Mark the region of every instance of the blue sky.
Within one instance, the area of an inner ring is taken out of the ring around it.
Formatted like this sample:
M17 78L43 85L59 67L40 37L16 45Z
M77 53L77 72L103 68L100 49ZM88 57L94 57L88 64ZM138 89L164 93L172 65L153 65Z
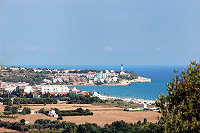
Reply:
M4 64L19 65L79 65L113 65L117 64L142 65L182 65L187 64L194 59L199 60L200 56L200 0L169 0L165 1L159 0L0 0L0 62Z

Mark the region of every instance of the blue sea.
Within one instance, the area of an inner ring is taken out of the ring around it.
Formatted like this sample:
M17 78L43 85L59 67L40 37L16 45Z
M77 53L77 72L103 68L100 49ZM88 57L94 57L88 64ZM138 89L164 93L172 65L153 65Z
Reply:
M104 95L105 93L111 96L121 97L132 98L140 98L150 100L156 100L158 95L162 94L162 93L166 95L167 93L167 88L166 84L172 81L172 78L177 75L174 72L174 70L178 70L180 74L181 73L183 69L187 69L187 66L181 65L182 66L178 65L171 66L173 65L163 66L164 65L158 66L152 66L144 65L146 66L132 65L124 65L124 70L131 71L138 74L140 76L144 77L151 78L152 82L150 83L133 83L129 86L76 86L77 89L81 90L95 92L93 91L99 92L99 93ZM20 67L35 68L39 68L60 69L84 69L105 70L120 70L120 65L65 65L67 66L61 65L46 65L48 66L42 65L21 65ZM68 87L72 89L72 86Z

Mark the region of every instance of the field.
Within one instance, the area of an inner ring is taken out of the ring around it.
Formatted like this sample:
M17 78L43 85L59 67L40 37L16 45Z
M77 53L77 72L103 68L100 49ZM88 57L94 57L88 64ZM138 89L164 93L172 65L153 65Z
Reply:
M82 124L87 122L90 123L95 123L101 126L103 126L108 123L110 124L111 123L114 121L124 120L125 121L130 123L134 123L138 121L139 120L143 121L145 117L147 120L154 123L157 122L157 118L159 115L159 113L150 111L143 111L129 112L123 111L123 108L113 107L100 105L82 104L65 104L60 102L57 104L37 105L36 104L28 105L22 105L28 107L32 108L31 109L31 112L33 112L37 111L42 108L49 109L53 108L57 108L61 110L72 110L76 109L80 107L84 109L88 109L92 111L95 114L92 116L65 116L63 117L63 121L68 121L73 122L77 124ZM0 118L1 120L13 122L15 121L19 121L22 119L24 119L32 124L35 120L40 119L47 119L54 120L58 119L54 117L50 117L42 114L31 114L27 115L22 115L15 119L5 118Z

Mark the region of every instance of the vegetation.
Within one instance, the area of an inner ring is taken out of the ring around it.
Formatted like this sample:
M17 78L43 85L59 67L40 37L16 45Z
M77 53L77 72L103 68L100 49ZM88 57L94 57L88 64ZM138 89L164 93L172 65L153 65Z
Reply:
M5 106L4 112L2 112L6 115L19 113L18 112L18 108L21 106L18 105L16 106Z
M93 115L93 113L89 110L88 109L84 110L82 108L78 108L75 110L60 110L56 108L54 108L54 109L57 115L58 113L58 116L80 116ZM45 109L41 109L37 112L47 115L48 115L49 111L43 110Z
M159 96L159 101L155 102L160 109L162 114L162 116L160 119L161 126L164 128L164 132L172 132L170 133L178 132L182 133L183 132L200 132L200 79L200 64L195 62L191 62L191 63L188 67L187 71L184 70L180 75L181 76L177 75L174 79L173 77L173 82L171 82L167 85L168 87L168 94L167 96L163 95Z
M60 98L61 101L67 101L68 104L84 104L99 103L103 103L103 99L102 101L99 97L93 97L89 95L77 95L72 93L69 93L65 96L67 97Z
M56 99L48 98L15 98L13 101L14 104L57 104L57 100Z
M91 103L94 105L100 105L106 107L116 107L121 108L122 111L123 109L124 108L143 108L143 104L141 104L130 102L126 102L119 99L114 99L116 100L109 99L111 100L106 100L102 103ZM156 107L156 105L148 105L149 108Z
M167 88L168 92L167 96L163 95L158 96L159 101L156 101L156 104L159 108L162 114L163 115L159 118L159 122L155 124L148 122L145 118L143 122L139 121L135 124L129 123L122 121L116 121L111 124L107 124L103 127L99 127L96 123L88 123L77 125L75 123L67 122L63 122L57 121L62 119L62 116L77 115L83 115L87 114L92 115L93 113L88 110L84 110L81 108L75 109L77 110L62 111L55 109L56 113L61 117L56 121L45 120L39 119L35 121L35 124L31 125L26 125L24 121L11 123L9 122L5 122L0 120L0 127L3 127L20 131L26 131L30 129L37 130L55 130L59 129L60 132L67 133L71 132L76 133L89 133L87 132L96 133L145 133L153 133L168 132L172 133L177 132L200 132L200 69L200 63L192 62L189 66L187 71L183 70L183 72L179 75L177 71L177 76L173 78L173 82L171 82L167 85L168 89ZM84 103L103 104L108 103L96 97L92 97L89 95L83 96L81 95L69 94L64 97L59 95L59 99L68 103ZM36 104L53 103L57 103L57 100L49 98L15 98L13 102L14 104L18 104L22 103L29 104L33 103ZM119 100L120 101L110 101L117 106L134 106L130 104L132 103L126 104ZM7 113L12 112L10 113L16 112L16 107L12 107L6 106L4 112L8 111ZM12 105L11 99L0 99L6 105ZM48 112L42 109L38 112L45 114ZM25 109L24 113L25 112L29 112L29 109ZM44 96L49 97L48 94Z
M20 120L20 122L13 122L15 123L5 122L0 120L0 127L3 127L15 130L22 131L27 131L31 129L36 132L38 131L41 132L49 132L47 131L51 132L54 131L66 133L155 133L162 132L162 128L161 128L156 124L155 124L148 122L145 118L143 122L139 121L138 122L134 124L130 123L127 123L123 121L118 121L114 122L111 124L107 124L103 127L101 127L94 123L88 123L77 125L75 123L67 122L60 122L57 120L53 121L49 120L37 119L33 125L27 125L25 124L25 120Z
M129 80L137 79L138 77L139 76L135 73L134 73L131 71L129 76L125 75L119 75L119 78ZM127 71L126 71L127 73L129 72Z
M84 110L81 108L77 108L76 110L72 110L60 111L58 112L58 116L80 116L93 115L92 111L91 113L89 109Z
M59 120L63 120L63 118L64 117L60 116L56 119Z
M12 105L12 100L8 98L3 98L5 99L0 99L0 102L3 102L3 105Z
M1 120L0 121L0 127L4 127L10 129L21 131L28 131L30 128L30 126L20 122L8 122L10 121L6 122L8 121L5 122Z
M99 70L91 70L86 69L82 70L72 70L68 72L71 73L82 73L95 72L99 73L101 71Z
M22 109L22 114L24 115L32 113L31 112L31 111L29 107L24 107L23 111Z
M71 70L67 72L70 74L72 73L77 74L75 77L70 77L64 80L58 80L56 81L57 78L61 78L65 72L64 70L50 70L45 68L43 69L39 69L14 67L2 67L1 66L2 70L0 70L0 80L4 82L25 82L32 86L34 85L38 85L43 83L53 85L58 85L56 84L63 85L67 85L82 82L80 83L84 83L88 81L89 80L85 74L90 73L88 72L97 73L103 72L104 73L107 71L103 70L90 70L86 69L82 70ZM138 75L132 72L124 71L128 75L119 75L119 78L124 79L130 80L134 79L138 77ZM120 74L121 71L116 71L114 72ZM102 83L100 82L98 83L95 84L97 85L101 85Z
M22 111L23 112L18 112L18 109L21 107L18 105L15 105L11 106L5 106L4 113L3 111L4 115L15 114L23 114L24 115L32 113L31 112L30 108L28 107L24 107Z
M12 71L13 70L9 67L1 67L1 70L2 68L0 75L1 73L0 80L2 80L4 82L25 82L31 84L29 85L34 85L43 83L44 78L45 79L49 79L50 78L46 75L50 73L49 71L44 69L43 71L39 72L33 72L35 71L31 68L26 68L24 69L18 68L18 70Z

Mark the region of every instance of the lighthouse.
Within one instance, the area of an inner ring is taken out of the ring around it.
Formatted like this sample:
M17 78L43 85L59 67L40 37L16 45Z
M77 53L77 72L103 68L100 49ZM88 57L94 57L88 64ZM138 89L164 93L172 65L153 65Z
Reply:
M123 72L123 64L121 64L121 72Z
M125 75L126 74L123 70L123 64L121 64L121 70L120 75Z

